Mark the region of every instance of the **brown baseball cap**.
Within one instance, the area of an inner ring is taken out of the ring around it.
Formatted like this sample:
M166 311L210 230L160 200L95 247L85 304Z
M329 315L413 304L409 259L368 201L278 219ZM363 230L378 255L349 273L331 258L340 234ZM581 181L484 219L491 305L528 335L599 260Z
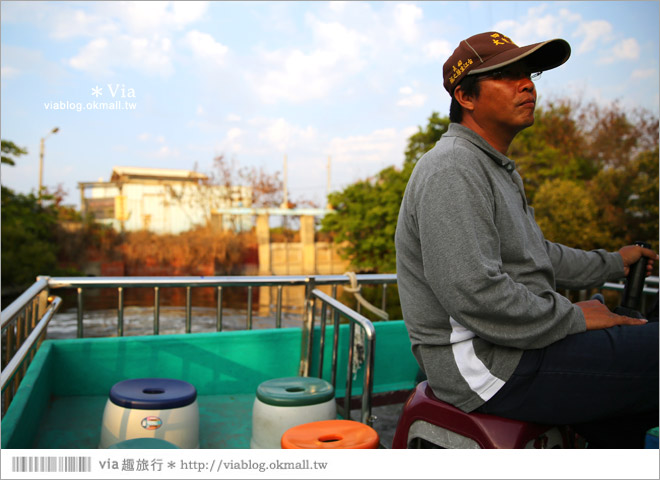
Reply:
M468 75L473 75L487 72L501 68L524 59L525 65L533 72L546 71L558 67L567 61L570 56L571 51L569 43L562 39L555 39L522 47L518 47L509 37L497 32L487 32L475 35L461 42L443 66L444 88L453 96L454 88Z

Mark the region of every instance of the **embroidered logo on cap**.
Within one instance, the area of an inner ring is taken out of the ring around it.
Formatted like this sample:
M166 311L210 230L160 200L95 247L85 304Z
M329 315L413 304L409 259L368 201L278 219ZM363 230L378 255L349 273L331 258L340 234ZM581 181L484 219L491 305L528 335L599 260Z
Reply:
M473 59L469 58L464 62L459 60L456 66L452 66L453 71L454 73L450 76L449 80L452 85L459 76L464 72L466 68L473 64Z
M516 46L514 42L508 37L504 35L497 33L495 33L491 35L492 40L495 45L499 45L510 44Z

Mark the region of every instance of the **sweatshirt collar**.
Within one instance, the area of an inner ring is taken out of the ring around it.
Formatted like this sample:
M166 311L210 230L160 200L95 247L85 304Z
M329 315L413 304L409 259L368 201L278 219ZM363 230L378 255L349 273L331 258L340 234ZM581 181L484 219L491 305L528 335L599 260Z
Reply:
M443 136L448 137L455 137L462 138L472 143L483 151L497 164L503 167L510 173L515 170L515 162L495 149L481 136L472 130L458 123L450 123L448 130Z

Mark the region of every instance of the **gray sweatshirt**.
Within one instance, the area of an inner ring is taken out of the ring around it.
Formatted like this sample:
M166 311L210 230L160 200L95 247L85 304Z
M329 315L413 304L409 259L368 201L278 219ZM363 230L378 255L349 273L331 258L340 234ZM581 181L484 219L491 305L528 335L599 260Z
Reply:
M586 327L582 310L556 292L556 288L589 288L623 277L623 260L619 254L599 250L587 252L547 241L535 221L533 208L527 204L522 181L513 161L497 151L475 132L458 124L452 124L437 144L418 161L407 186L400 210L395 238L399 295L414 354L435 394L441 399L467 412L476 409L495 394L512 375L524 350L542 348L569 335L584 331Z

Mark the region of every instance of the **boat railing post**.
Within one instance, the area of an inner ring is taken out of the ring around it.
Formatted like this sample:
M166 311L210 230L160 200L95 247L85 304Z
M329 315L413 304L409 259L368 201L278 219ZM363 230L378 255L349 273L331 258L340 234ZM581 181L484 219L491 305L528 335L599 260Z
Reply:
M7 364L11 359L15 351L15 322L9 322L5 327L5 359L3 363L3 366Z
M218 285L217 290L217 296L216 301L217 299L216 314L216 329L219 333L223 328L223 310L222 306L223 296L223 287Z
M26 334L25 330L26 306L22 310L16 318L16 345L18 346L22 344L25 338Z
M191 333L192 317L192 299L191 301L192 287L190 286L186 286L186 309L185 332L187 333Z
M33 331L38 321L39 305L39 297L35 297L29 304L28 325L28 331L31 332ZM31 362L36 352L36 349L32 349L29 354L30 358L29 359ZM37 341L39 346L43 340L43 336Z
M338 291L338 286L337 284L333 284L331 288L331 297L336 300L337 299ZM331 306L329 306L330 310L329 314L332 316L335 309Z
M61 304L61 298L52 296L52 300L44 312L36 326L24 337L22 342L18 343L19 338L20 323L28 321L26 304L16 310L7 308L12 312L11 318L3 319L3 328L6 333L6 362L3 367L0 376L1 388L3 399L1 411L4 416L25 374L27 367L31 360L31 354L40 340L45 335L48 324Z
M312 293L315 287L315 281L314 277L307 277L305 287L305 302L303 323L301 345L301 352L299 372L299 376L309 377L313 337L314 309Z
M314 339L314 329L316 313L316 298L313 294L316 285L316 281L314 277L310 277L310 281L308 285L309 293L308 297L309 299L310 308L308 312L309 320L309 332L307 346L307 375L309 375L311 370Z
M28 333L27 330L27 305L17 319L17 343L16 345L17 349L21 347L25 341ZM14 393L18 390L19 385L22 378L25 374L26 367L26 363L24 361L19 368L18 374L14 378Z
M42 318L46 311L49 305L49 301L50 291L48 284L46 284L46 288L39 293L35 300L36 306L36 321L34 325ZM51 277L41 277L41 276L37 279L45 279L47 280Z
M160 289L157 285L154 288L154 316L153 329L154 335L159 335L160 311Z
M365 336L367 340L365 343L365 364L366 364L364 372L361 422L366 424L372 426L374 418L371 414L373 384L375 347L375 330L368 332L365 330Z
M15 317L15 321L7 325L6 326L6 357L5 364L2 371L6 370L7 366L16 353L18 347L17 345L16 330L15 332L17 317ZM6 410L13 399L16 387L15 382L10 382L3 390L4 397L2 404L2 415L4 416Z
M253 318L252 305L253 287L248 285L247 311L247 330L252 330L252 322Z
M363 378L361 400L361 411L359 421L372 426L374 419L371 414L376 333L373 323L368 319L354 310L332 298L319 290L315 290L313 294L315 299L321 301L324 311L327 306L332 306L334 310L334 332L332 358L332 383L336 390L337 375L339 319L341 314L349 320L348 331L348 342L345 387L343 402L338 408L342 416L347 419L351 418L350 410L353 398L352 394L354 377L361 371ZM319 375L322 379L323 372L322 367L324 351L323 344L325 340L321 339L319 345L320 362ZM327 316L323 310L321 314L321 332L324 332L323 325ZM364 342L355 338L358 333L363 334Z
M348 354L346 378L346 387L344 401L344 418L349 421L351 418L350 412L351 408L352 382L352 369L353 365L354 345L355 325L351 320L349 328L349 341Z
M282 296L283 286L278 284L277 288L276 319L276 328L281 328L282 320Z
M48 307L49 301L48 288L39 294L39 296L32 301L32 322L30 326L30 331L34 330L41 319L41 317L45 314ZM46 336L45 335L39 339L39 345L43 342ZM36 353L36 349L32 353L32 357Z
M36 323L36 319L38 314L38 303L39 297L34 297L26 306L26 312L27 316L26 321L26 326L29 333L33 329Z
M83 328L83 288L78 286L77 291L77 338L82 338L84 333Z
M319 354L318 377L323 379L324 347L325 349L326 320L326 314L328 305L324 302L321 302L321 327L319 343Z
M124 291L123 287L118 287L118 318L117 333L119 337L123 337L124 323Z
M334 314L333 333L332 368L332 373L331 382L334 388L336 389L338 354L339 328L340 326L340 313L337 309L333 309Z

